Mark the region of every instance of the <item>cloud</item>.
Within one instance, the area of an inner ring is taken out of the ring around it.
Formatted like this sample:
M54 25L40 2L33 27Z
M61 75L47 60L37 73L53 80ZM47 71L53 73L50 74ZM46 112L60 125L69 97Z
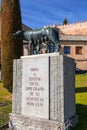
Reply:
M87 9L86 5L87 5L85 0L81 1L77 0L60 0L62 1L58 0L50 0L50 2L46 0L34 0L36 1L29 0L31 1L27 0L26 1L26 3L24 0L20 0L21 5L22 17L22 21L26 24L34 28L39 27L50 24L58 24L63 23L64 18L68 18L66 19L70 22L73 22L83 20L87 18L87 14L86 13Z

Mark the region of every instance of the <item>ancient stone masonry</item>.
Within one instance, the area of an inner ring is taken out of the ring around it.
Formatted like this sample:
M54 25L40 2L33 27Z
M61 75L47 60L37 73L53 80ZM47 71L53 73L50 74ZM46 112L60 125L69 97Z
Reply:
M51 25L47 25L51 27L55 27L59 29L60 29L60 31L66 35L82 35L80 36L85 35L87 35L87 21L82 21L84 22L78 22L65 25L60 24L60 25L53 24Z

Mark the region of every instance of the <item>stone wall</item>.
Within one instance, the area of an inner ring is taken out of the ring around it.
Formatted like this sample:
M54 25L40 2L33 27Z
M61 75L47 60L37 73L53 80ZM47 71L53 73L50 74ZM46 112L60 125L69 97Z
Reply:
M70 42L68 41L61 41L62 49L62 54L65 52L63 50L64 46L70 46L70 54L67 54L67 56L72 58L75 59L76 67L77 68L79 68L83 70L87 70L87 43L82 41L75 42L75 41ZM76 47L77 47L80 46L82 47L82 54L76 54Z

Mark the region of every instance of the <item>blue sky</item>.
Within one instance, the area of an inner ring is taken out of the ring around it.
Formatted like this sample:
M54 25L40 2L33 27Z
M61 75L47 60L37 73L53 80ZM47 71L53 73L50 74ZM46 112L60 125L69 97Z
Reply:
M45 25L56 24L62 24L64 19L67 18L68 22L69 23L86 21L87 19L87 0L20 0L21 12L22 17L22 21L25 25L29 26L34 29L42 27Z

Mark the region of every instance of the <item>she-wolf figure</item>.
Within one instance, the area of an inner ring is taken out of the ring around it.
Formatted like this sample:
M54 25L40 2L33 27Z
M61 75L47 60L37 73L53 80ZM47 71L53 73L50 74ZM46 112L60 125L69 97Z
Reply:
M60 47L59 36L59 31L55 28L50 27L47 27L38 29L34 30L31 30L27 31L19 30L15 33L13 34L15 38L22 38L23 40L27 40L29 43L29 51L30 49L29 54L38 53L36 54L38 54L42 51L40 50L41 48L42 42L44 42L46 44L47 48L47 52L49 52L49 45L50 43L54 45L55 49L55 52L59 52L61 45ZM33 50L32 53L31 52L33 46Z

